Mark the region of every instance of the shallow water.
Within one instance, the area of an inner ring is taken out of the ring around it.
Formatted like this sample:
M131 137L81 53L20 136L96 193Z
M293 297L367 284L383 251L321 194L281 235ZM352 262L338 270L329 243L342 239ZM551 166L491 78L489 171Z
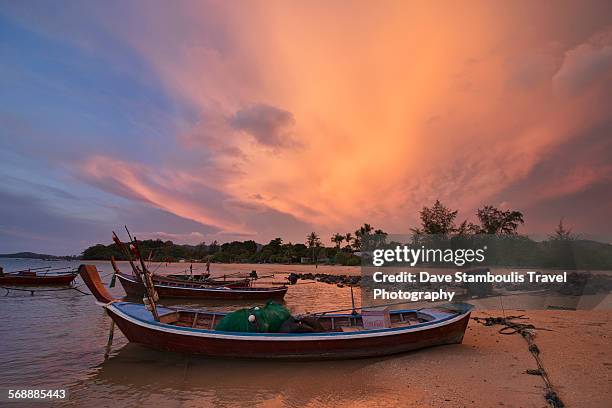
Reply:
M368 367L386 359L373 359L337 362L289 362L207 359L154 351L127 342L121 333L116 329L111 356L105 361L104 352L111 321L99 306L95 305L93 297L71 290L36 292L32 297L29 292L0 290L0 317L3 323L0 327L2 369L0 373L0 388L19 387L69 388L70 400L61 404L83 406L139 406L149 403L165 406L323 406L352 405L373 406L390 402L384 386L368 384ZM351 307L350 289L319 283L291 285L285 299L286 305L295 313ZM213 264L213 275L257 269L260 276L280 270L266 281L283 282L287 272L336 272L327 267L267 265L221 265ZM7 271L51 264L58 267L78 266L79 262L48 262L18 259L1 259L0 264ZM249 302L219 303L189 301L188 306L200 305L209 308L232 310L253 304ZM112 268L108 262L92 262L99 270L105 283L109 284ZM189 267L185 263L160 266L156 273L178 273ZM340 268L337 273L358 273L359 268ZM118 297L124 295L119 282L111 291ZM187 305L184 301L162 301L161 304ZM84 291L88 291L79 276L75 284ZM126 272L130 266L120 262L120 268ZM355 292L356 303L360 304L358 288ZM199 264L193 273L201 272ZM364 375L350 375L363 371Z
M471 335L472 327L468 328L467 340L463 344L433 348L391 357L343 361L296 362L211 359L159 352L129 343L117 329L111 355L105 361L104 354L111 321L92 297L73 290L37 292L32 296L27 292L0 290L0 388L69 388L70 401L53 404L58 406L117 407L145 406L182 407L334 407L347 406L366 407L389 406L413 407L426 406L478 406L474 401L466 400L473 380L485 363L482 356L499 359L498 349L480 346L479 340ZM350 289L319 283L306 283L290 287L285 299L286 305L293 313L310 312L351 307ZM213 276L257 269L259 276L275 273L267 281L281 283L289 272L316 273L359 274L360 268L292 265L226 265L212 264ZM0 266L9 271L46 265L77 267L80 262L47 262L32 260L0 259ZM249 302L220 303L208 302L161 301L160 304L198 306L229 311L254 304ZM190 265L177 263L150 267L158 273L183 273ZM96 265L106 283L110 281L112 269L108 262L90 262ZM498 309L498 297L481 301L486 309ZM118 298L124 294L119 282L111 291ZM525 397L540 402L541 395L537 390ZM194 263L194 273L202 273L203 265ZM355 302L360 305L360 290L355 288ZM76 285L87 293L81 279L77 277ZM524 366L516 368L513 363L507 366L524 373ZM525 304L525 298L515 298L518 305ZM122 262L120 268L127 272L130 266ZM515 307L507 297L506 308ZM496 329L486 335L495 337ZM8 406L32 405L12 403ZM494 371L502 369L494 364Z

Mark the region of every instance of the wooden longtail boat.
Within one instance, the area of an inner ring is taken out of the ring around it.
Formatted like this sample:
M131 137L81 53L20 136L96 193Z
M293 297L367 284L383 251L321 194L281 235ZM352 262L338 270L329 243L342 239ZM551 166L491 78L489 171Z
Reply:
M438 345L461 343L468 323L472 305L456 304L453 309L441 309L397 310L390 313L392 328L365 330L361 327L361 314L331 314L320 316L319 321L326 331L314 333L244 333L215 331L216 324L224 317L226 313L158 307L159 321L155 320L143 304L116 301L103 285L95 266L83 264L80 268L81 276L98 301L129 341L160 350L214 357L300 359L340 359L382 356Z
M189 283L224 286L241 286L245 287L250 285L251 280L247 278L239 279L214 278L210 277L204 277L204 275L153 275L153 280L159 282L168 281L172 281L184 283Z
M176 280L164 279L156 275L153 282L156 291L160 298L181 298L204 299L231 300L283 300L288 288L286 286L266 287L228 286L224 283L214 285ZM124 289L128 297L137 297L142 298L145 293L145 288L142 282L133 276L122 273L115 273Z
M17 273L6 273L0 276L0 284L5 285L31 285L35 286L42 285L68 285L75 279L78 274L77 272L62 274L37 275L37 272L19 272Z
M211 274L207 273L203 273L205 274L173 274L165 275L166 277L184 280L188 280L205 281L209 279Z

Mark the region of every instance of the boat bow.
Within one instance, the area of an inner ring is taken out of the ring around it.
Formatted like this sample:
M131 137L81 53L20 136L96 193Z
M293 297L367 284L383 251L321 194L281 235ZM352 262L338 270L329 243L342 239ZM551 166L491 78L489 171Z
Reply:
M96 299L98 303L105 305L112 302L116 300L110 293L102 281L95 265L80 265L78 271L81 277L85 283Z

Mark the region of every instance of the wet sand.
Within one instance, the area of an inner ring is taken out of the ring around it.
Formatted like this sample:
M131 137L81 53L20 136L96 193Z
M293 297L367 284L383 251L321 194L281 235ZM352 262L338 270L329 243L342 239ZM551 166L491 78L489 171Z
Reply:
M114 406L125 406L134 401L162 406L191 407L199 406L242 407L475 407L546 407L544 384L540 377L526 374L525 369L538 368L521 335L499 335L499 326L486 327L471 320L463 344L438 347L385 358L327 362L266 362L208 359L160 353L134 345L123 346L113 357L101 364L93 378L72 388L72 404L80 406L100 402L109 398L108 391L122 390ZM537 327L545 327L555 331L539 331L536 338L544 364L561 399L569 407L609 407L612 396L610 374L612 358L609 337L612 313L606 312L534 311L526 312L508 311L512 314L526 313ZM490 313L478 312L475 316L486 317Z
M90 297L70 291L29 296L14 293L0 299L0 317L5 322L0 328L2 370L0 374L0 387L23 386L53 388L62 386L70 388L70 402L54 404L60 406L263 407L389 407L546 407L542 377L526 374L524 370L538 368L521 335L500 335L500 326L486 327L471 320L463 344L437 347L385 358L323 362L291 362L208 359L154 351L130 343L116 330L111 357L104 361L104 352L110 321ZM554 331L538 331L536 339L544 365L562 401L569 407L609 407L612 400L612 310L592 311L540 310L518 311L506 310L507 315L525 314L535 326ZM285 301L294 313L314 307L318 310L351 304L348 289L320 283L291 287ZM258 271L273 270L277 272L316 272L313 267L278 265L257 266ZM473 317L502 316L501 310L473 312ZM107 263L97 263L108 283L111 270ZM189 265L175 265L167 272L175 272ZM228 271L236 270L236 265L224 266ZM111 290L120 296L119 285ZM240 270L250 270L248 265L240 265ZM504 299L507 308L512 303Z

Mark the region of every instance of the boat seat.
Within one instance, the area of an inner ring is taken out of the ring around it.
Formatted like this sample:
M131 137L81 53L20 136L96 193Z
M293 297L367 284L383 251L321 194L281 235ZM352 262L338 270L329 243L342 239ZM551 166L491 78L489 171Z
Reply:
M397 322L393 322L391 326L394 327L404 327L418 324L423 322L417 319L405 319L407 320Z
M159 316L159 321L162 323L170 324L175 323L179 321L179 313L175 311L170 311L172 312L161 314Z
M357 326L341 326L340 328L342 332L358 332L364 330L363 327Z

